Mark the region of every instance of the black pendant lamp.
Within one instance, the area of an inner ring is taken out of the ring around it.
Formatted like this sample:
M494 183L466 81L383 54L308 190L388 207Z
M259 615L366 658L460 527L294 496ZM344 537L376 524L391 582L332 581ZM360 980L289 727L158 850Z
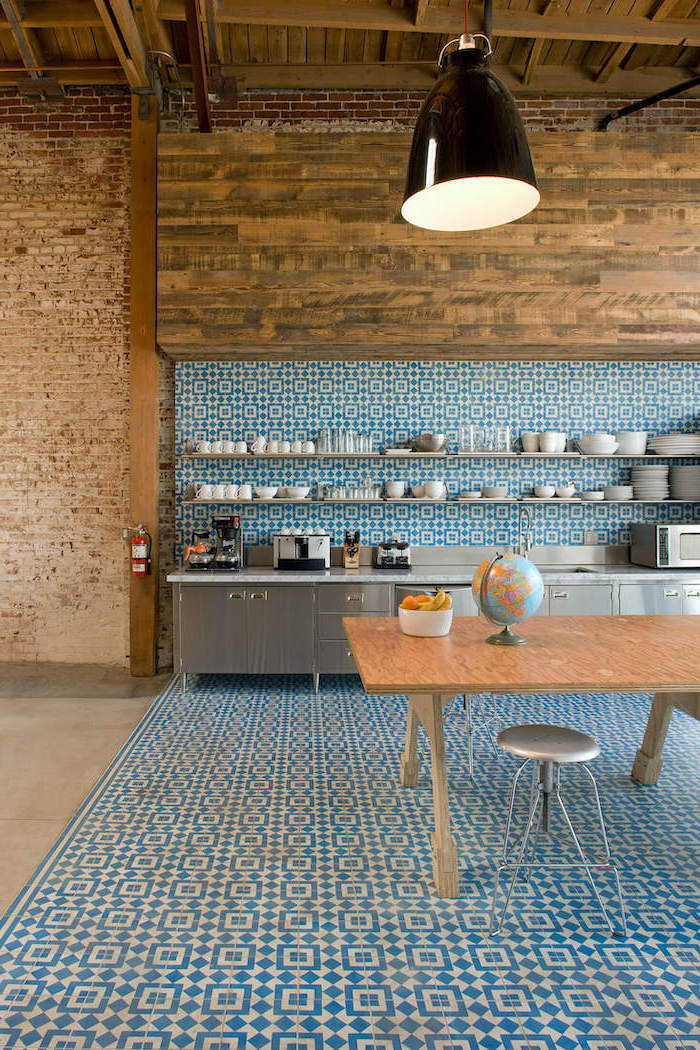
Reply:
M408 222L423 228L442 231L467 231L502 225L524 216L538 204L540 197L524 127L513 97L486 65L491 47L486 51L476 46L476 38L464 33L458 41L449 41L437 61L442 73L423 105L415 128L409 162L406 189L401 214ZM446 52L451 43L460 43L457 50Z

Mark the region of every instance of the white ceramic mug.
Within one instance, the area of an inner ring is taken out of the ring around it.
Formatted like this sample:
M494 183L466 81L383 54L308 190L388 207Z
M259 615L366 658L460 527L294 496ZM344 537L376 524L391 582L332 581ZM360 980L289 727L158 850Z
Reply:
M202 440L197 443L196 448L197 451L203 453L207 453L211 452L211 442L207 440Z
M302 444L303 444L301 440L296 440L291 443L290 449L291 453L298 454L302 453Z
M550 431L539 433L539 448L541 452L552 453L557 451L559 443L559 436L558 432Z
M241 454L247 453L248 449L247 442L240 440L234 443L234 452Z
M539 435L534 432L521 432L521 439L523 451L528 452L537 452L539 448Z
M250 500L252 497L252 486L248 484L241 484L238 489L238 498L241 500Z
M254 440L251 446L254 452L258 454L262 454L265 450L267 440L265 435L258 435Z
M225 491L226 485L219 483L212 485L212 498L221 500L225 498Z
M223 449L223 441L219 440L211 441L211 453L222 453Z
M404 495L406 486L404 481L386 481L386 493L389 498L394 499L402 498Z
M291 443L287 440L283 440L279 442L278 450L282 454L289 454L291 450Z
M302 452L307 454L311 454L315 453L315 445L313 441L304 441L302 444Z
M196 493L198 499L211 499L213 486L206 483L199 486Z
M413 484L412 489L413 495L418 498L424 498L424 484Z
M231 440L223 440L222 443L222 453L230 454L236 451L235 442Z
M279 451L279 441L273 439L273 440L268 441L265 447L265 452L268 454L277 454Z
M224 495L226 499L234 500L238 497L239 491L239 486L235 484L226 484Z

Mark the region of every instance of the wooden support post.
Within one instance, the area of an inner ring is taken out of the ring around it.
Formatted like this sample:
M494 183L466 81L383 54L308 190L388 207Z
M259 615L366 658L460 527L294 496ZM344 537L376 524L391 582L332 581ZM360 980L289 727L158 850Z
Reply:
M130 577L130 672L136 676L150 676L156 673L159 595L159 364L156 346L156 250L158 106L156 96L133 96L131 114L131 187L130 208L131 240L130 363L130 526L143 523L153 538L151 574L145 577Z
M192 74L192 80L198 119L198 127L200 132L207 133L211 131L211 122L209 104L205 53L199 11L197 0L185 0L186 27Z

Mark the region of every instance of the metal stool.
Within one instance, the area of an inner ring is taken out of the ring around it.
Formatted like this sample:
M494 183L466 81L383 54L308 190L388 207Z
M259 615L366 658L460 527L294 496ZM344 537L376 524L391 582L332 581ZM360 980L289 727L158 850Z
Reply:
M601 751L597 742L586 734L564 727L548 725L521 725L505 729L497 736L497 743L504 750L525 759L514 776L504 839L502 861L497 870L491 906L490 933L500 932L518 875L522 869L527 877L534 866L539 832L548 833L553 803L558 804L580 861L555 863L547 866L560 869L583 868L607 924L613 934L618 933L609 916L593 877L594 869L607 869L613 873L620 909L622 935L627 936L626 919L618 872L612 861L596 781L585 763L597 757ZM604 860L594 862L588 859L575 832L568 811L560 794L560 779L561 765L576 764L586 773L592 784L602 839ZM524 770L531 763L533 772L527 823L521 836L509 847L510 833L517 785ZM504 870L512 871L506 898L497 924L494 929L495 911L501 876ZM531 859L524 860L532 835ZM516 859L508 859L515 851Z

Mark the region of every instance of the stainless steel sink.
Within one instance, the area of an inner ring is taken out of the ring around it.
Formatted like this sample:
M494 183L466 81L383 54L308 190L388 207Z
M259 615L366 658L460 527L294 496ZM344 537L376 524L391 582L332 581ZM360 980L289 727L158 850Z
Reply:
M562 564L563 565L538 566L542 575L563 573L586 574L597 574L601 569L592 567L568 565Z

